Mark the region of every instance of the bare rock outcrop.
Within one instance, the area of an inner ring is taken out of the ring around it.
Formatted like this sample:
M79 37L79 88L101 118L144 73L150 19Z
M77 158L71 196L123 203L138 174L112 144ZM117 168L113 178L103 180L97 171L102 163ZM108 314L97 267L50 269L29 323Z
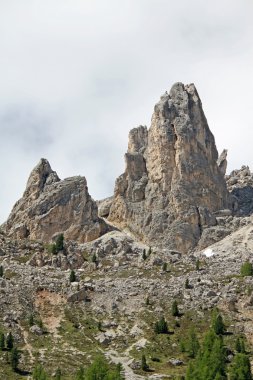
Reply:
M227 186L232 196L233 200L233 210L236 215L241 216L250 216L253 212L253 175L250 170L248 166L242 166L241 169L232 171L231 174L226 176Z
M55 234L64 233L65 239L75 240L79 242L85 242L93 240L97 238L107 231L107 226L105 222L98 217L98 212L96 204L88 193L87 183L85 177L77 176L60 180L56 173L51 168L49 162L45 159L41 159L39 163L33 170L29 177L25 191L22 198L15 204L11 213L4 227L8 235L17 238L28 238L36 240L50 241Z
M130 131L128 150L125 156L126 166L125 172L116 180L114 196L108 220L120 228L127 228L136 236L146 242L151 243L161 242L163 246L185 252L194 247L197 243L202 233L203 227L217 224L212 212L228 207L228 194L224 177L224 165L220 168L217 163L218 155L214 138L208 126L196 88L193 84L187 85L176 83L172 88L169 94L165 93L155 107L150 129L141 126Z

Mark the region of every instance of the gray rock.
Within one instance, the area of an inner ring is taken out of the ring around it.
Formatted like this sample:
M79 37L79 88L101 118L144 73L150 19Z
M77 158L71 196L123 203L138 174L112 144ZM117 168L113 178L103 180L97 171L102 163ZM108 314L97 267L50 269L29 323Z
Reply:
M40 239L44 241L50 241L55 234L64 233L65 238L82 242L90 241L95 239L107 231L106 223L98 217L98 213L96 204L89 195L87 185L86 179L80 176L68 178L61 181L57 175L51 168L49 162L45 159L41 159L39 163L33 170L28 180L26 188L22 198L16 203L5 225L5 229L9 236L20 238Z
M110 208L109 221L120 228L127 228L138 238L150 244L159 242L159 245L182 252L186 252L197 244L204 227L214 225L216 221L211 212L228 207L229 198L224 177L224 163L221 169L217 164L218 156L215 144L214 138L208 126L197 91L193 84L185 86L181 83L176 83L168 94L163 95L160 101L156 104L150 129L141 126L130 131L129 138L128 152L125 156L126 166L125 173L116 180L114 198Z
M34 325L30 327L30 332L31 332L36 335L40 335L39 336L43 335L43 331L39 326L35 325Z

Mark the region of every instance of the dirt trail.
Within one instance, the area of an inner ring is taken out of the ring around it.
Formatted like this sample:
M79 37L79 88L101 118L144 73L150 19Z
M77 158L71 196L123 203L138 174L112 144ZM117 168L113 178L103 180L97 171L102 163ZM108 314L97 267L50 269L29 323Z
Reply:
M33 354L33 347L29 344L28 339L28 333L20 324L19 326L23 336L24 342L25 343L23 347L23 349L27 351L30 357L31 363L34 363L35 359L34 355Z
M113 350L108 350L110 351L105 352L105 356L114 363L116 364L121 363L123 367L125 376L126 379L131 380L140 380L147 379L147 377L139 376L141 375L136 375L130 366L131 362L131 359L127 356L120 356L117 352Z

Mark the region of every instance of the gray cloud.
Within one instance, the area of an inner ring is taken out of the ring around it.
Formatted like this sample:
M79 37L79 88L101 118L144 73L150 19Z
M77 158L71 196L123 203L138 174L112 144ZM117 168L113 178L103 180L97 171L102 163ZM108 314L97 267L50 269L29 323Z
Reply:
M173 2L166 0L112 0L104 1L39 0L2 0L0 6L0 148L2 158L0 162L2 181L0 189L0 221L6 218L13 204L23 192L29 172L41 157L47 157L61 178L77 174L86 175L91 195L97 199L112 194L115 179L124 169L123 155L127 147L127 136L129 129L139 124L149 124L154 104L162 93L177 81L194 82L198 89L210 127L215 135L218 149L229 148L229 171L246 163L253 166L250 142L253 136L251 125L251 99L253 56L253 26L251 20L253 5L251 0L215 0L209 3L198 0Z

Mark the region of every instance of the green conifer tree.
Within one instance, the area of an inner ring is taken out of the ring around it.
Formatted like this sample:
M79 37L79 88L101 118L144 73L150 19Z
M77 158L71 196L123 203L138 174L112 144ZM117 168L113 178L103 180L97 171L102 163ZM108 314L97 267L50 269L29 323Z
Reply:
M6 346L8 350L12 350L12 349L14 345L14 341L12 333L11 332L7 335L6 340Z
M158 334L168 334L168 326L166 321L164 317L161 317L161 319L155 323L154 331Z
M3 277L4 271L2 264L0 267L0 277Z
M20 354L16 347L13 347L11 351L11 356L10 360L11 366L14 371L17 371L20 358Z
M107 362L106 361L102 356L98 356L93 362L87 370L85 376L85 380L104 379L106 379L107 376L109 371L109 367Z
M55 374L55 380L61 380L62 378L62 376L61 369L58 367Z
M0 332L0 350L3 351L5 347L5 336L3 332Z
M194 358L196 357L198 352L200 348L200 345L195 332L194 329L191 329L189 333L189 336L187 344L187 350L189 357Z
M250 362L249 358L246 354L240 353L239 353L235 355L235 356L229 371L230 376L230 380L252 380L252 376Z
M83 366L81 366L78 370L76 375L75 380L85 380L85 372Z
M146 372L147 371L149 370L149 367L146 360L146 357L143 353L141 360L141 369Z
M225 333L226 330L225 325L224 325L222 316L219 314L217 310L215 310L213 311L212 320L212 327L214 331L217 335L221 335Z
M41 364L37 364L34 369L32 375L32 379L35 380L48 380L48 377L44 369Z
M65 235L61 234L57 236L55 244L56 250L56 252L62 251L64 248L64 236Z
M191 361L188 367L186 376L186 380L203 380L226 379L226 351L224 347L222 337L216 335L213 329L209 330L204 339L203 346L201 350L199 350L195 362Z
M146 250L144 248L142 255L142 259L145 261L147 258Z
M70 273L69 280L71 282L75 282L76 280L76 275L74 270L72 269Z
M178 316L180 315L177 302L175 299L172 304L172 310L171 308L172 316Z

